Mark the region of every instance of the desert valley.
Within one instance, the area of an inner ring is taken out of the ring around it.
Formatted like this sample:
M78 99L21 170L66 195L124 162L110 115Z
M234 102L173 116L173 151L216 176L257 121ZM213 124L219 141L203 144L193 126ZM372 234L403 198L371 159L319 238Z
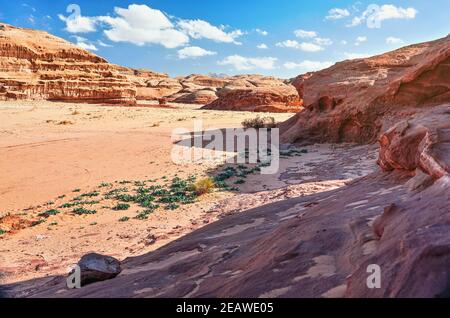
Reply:
M0 23L0 296L10 297L449 297L450 287L450 37L404 47L378 56L341 61L326 69L286 79L252 74L229 76L195 74L181 77L116 65L103 58L49 33ZM223 157L177 164L170 158L173 146L195 138L189 133L182 141L172 139L173 130L182 127L192 132L196 121L203 121L202 133L229 128L279 128L281 146L279 169L275 174L260 174L265 162L242 164L225 162L239 154L223 152ZM109 274L87 273L95 282L78 289L67 289L66 278L71 266L90 253L97 253L120 262L120 272ZM367 267L376 263L382 270L383 288L366 288Z

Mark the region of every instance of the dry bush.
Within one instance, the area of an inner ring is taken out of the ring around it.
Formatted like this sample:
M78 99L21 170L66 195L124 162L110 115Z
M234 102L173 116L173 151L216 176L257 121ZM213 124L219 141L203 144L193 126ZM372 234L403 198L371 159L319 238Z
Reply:
M276 123L274 117L260 117L259 114L256 118L248 119L247 119L242 122L242 126L247 129L250 128L258 129L263 128L274 128L276 127Z
M203 195L212 192L212 191L215 187L215 183L213 179L209 177L206 177L195 182L194 186L194 190L198 196Z

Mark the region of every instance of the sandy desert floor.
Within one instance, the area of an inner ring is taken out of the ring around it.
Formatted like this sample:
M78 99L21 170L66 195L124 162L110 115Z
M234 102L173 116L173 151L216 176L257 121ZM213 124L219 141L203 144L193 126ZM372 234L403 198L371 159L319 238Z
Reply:
M234 184L235 179L230 179L236 191L218 191L200 197L198 201L173 209L157 209L145 219L136 219L143 208L132 204L125 210L114 211L117 202L107 194L134 191L142 185L168 185L173 177L186 178L193 175L201 177L219 169L223 162L211 161L179 165L172 162L170 155L173 144L171 134L173 129L183 127L191 131L195 120L203 119L205 129L240 127L243 119L256 117L255 113L207 111L188 105L173 105L169 108L151 107L115 107L92 105L43 102L0 103L0 228L8 232L0 235L0 283L8 283L67 272L67 267L89 252L98 252L122 259L150 252L194 230L231 213L239 213L256 206L292 197L305 195L342 186L348 181L367 174L375 167L376 149L368 146L334 145L315 145L302 147L303 152L292 156L282 156L279 173L273 175L249 174L243 184ZM61 208L81 201L87 204L81 205L96 214L75 215L72 208ZM264 114L280 121L288 119L293 114ZM57 210L59 214L39 217L45 211Z

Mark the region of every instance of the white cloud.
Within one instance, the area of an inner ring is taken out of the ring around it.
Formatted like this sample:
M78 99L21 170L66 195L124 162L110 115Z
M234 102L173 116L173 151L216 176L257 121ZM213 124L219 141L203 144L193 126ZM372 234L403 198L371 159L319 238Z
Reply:
M96 46L88 41L86 38L78 36L72 36L76 41L75 45L76 44L79 47L83 49L92 51L96 51L98 50Z
M295 69L299 69L305 72L308 72L321 70L329 67L333 65L335 63L327 61L320 62L322 61L314 61L306 60L299 63L292 62L288 62L284 63L284 67L291 70Z
M380 6L374 4L370 4L360 17L354 17L351 23L346 26L351 27L357 26L365 22L366 22L368 28L380 28L383 21L393 19L414 19L419 11L412 7L406 8L401 7L397 7L391 4L387 4Z
M225 65L223 66L229 65L233 66L236 70L241 71L246 71L254 69L259 69L270 70L275 68L275 64L278 59L273 57L261 57L251 58L245 57L238 55L232 55L227 57L223 60L218 62L219 65Z
M275 45L279 47L298 49L307 52L318 52L323 50L323 47L314 43L306 42L299 43L298 41L294 40L285 40L287 41L280 42Z
M264 30L262 30L258 28L254 30L261 35L266 36L268 35L268 32Z
M355 45L355 46L359 46L361 44L365 42L367 42L368 38L365 36L359 36L356 38Z
M212 40L218 42L241 44L241 43L236 41L236 39L244 34L241 30L235 30L231 32L225 32L223 26L219 27L214 26L207 22L202 20L180 20L178 23L178 27L186 34L195 39L201 39L203 38Z
M95 32L96 28L95 23L96 23L96 19L92 17L87 17L79 15L73 15L66 17L59 13L58 18L61 20L66 23L66 25L65 29L67 32L74 33L84 33Z
M99 40L97 41L98 45L99 45L103 47L113 47L112 45L102 42L104 41Z
M261 49L268 49L268 46L266 44L262 43L256 46L258 47L256 48Z
M131 4L126 8L114 7L114 15L108 15L92 17L81 16L76 10L68 17L59 14L59 18L66 23L66 30L72 33L83 33L96 31L96 27L102 27L106 36L110 41L117 42L126 42L135 44L140 46L148 44L158 44L168 48L175 48L189 44L190 37L194 39L208 39L218 42L242 44L236 40L245 33L238 29L230 32L225 32L225 26L215 26L206 21L200 20L179 20L175 17L170 17L161 11L145 5Z
M217 53L218 52L209 51L199 47L195 46L190 46L192 47L186 47L182 49L178 50L178 58L181 59L194 58L206 56L216 55Z
M346 45L349 43L345 40L343 40L339 43L342 45Z
M301 38L313 38L317 37L317 32L313 31L308 31L300 29L294 31L295 36Z
M333 44L333 41L331 39L327 38L322 38L318 37L314 39L314 42L319 45L322 46L329 46Z
M175 48L187 44L190 40L183 32L176 30L166 15L162 12L151 8L145 5L141 5L131 4L127 9L116 7L115 12L119 17L102 16L97 19L111 28L103 31L110 41L117 42L129 42L141 46L147 44L159 44L167 48Z
M344 54L347 59L355 59L366 58L371 56L370 54L360 53L353 53L348 52L344 53Z
M391 37L386 38L386 43L389 44L393 45L405 43L404 42L402 39L394 37L391 36Z
M356 40L358 42L365 42L369 39L365 36L358 36Z
M337 20L350 16L350 12L346 9L336 8L332 8L334 9L329 10L328 14L330 14L325 18L328 20Z

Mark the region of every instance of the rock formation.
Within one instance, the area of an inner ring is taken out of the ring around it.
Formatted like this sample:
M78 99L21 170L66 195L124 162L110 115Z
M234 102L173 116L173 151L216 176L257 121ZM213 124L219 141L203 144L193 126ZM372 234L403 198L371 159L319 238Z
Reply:
M171 78L167 75L146 70L137 70L108 63L106 60L62 39L41 31L19 28L0 23L0 100L44 100L132 105L141 100L158 100L163 98L169 102L208 105L215 109L213 102L220 98L216 109L229 109L259 111L298 111L298 95L293 87L275 79L249 75L245 76L221 78L195 74L185 77Z
M116 277L122 271L121 266L119 261L115 258L94 253L89 253L91 254L84 255L77 264L80 269L80 285L83 286L96 282L103 281ZM73 271L72 274L77 272Z
M302 103L296 90L292 85L283 83L282 81L271 77L265 77L254 75L244 75L231 78L228 84L218 91L218 99L205 106L204 109L227 110L249 111L262 112L300 112Z
M307 139L311 141L352 142L360 142L375 141L381 131L385 130L400 118L416 112L421 108L441 104L450 100L450 36L439 40L405 47L392 52L369 58L341 62L325 70L300 76L293 81L303 100L306 110L281 125L282 139L287 142Z
M13 99L44 100L131 104L135 104L136 88L130 82L127 77L120 72L120 67L110 64L105 60L64 40L51 35L45 32L18 28L4 24L0 24L0 100Z

